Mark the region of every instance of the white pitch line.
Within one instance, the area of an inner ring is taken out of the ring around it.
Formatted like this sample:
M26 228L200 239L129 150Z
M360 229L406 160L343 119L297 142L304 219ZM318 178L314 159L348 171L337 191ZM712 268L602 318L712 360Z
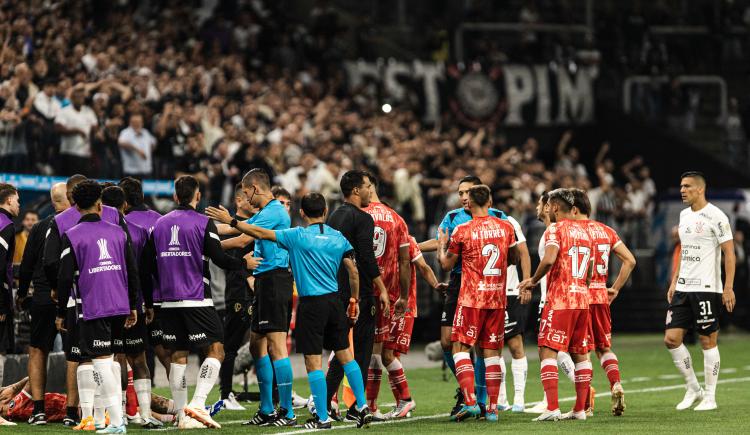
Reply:
M392 420L374 423L371 425L396 424L407 423L420 420L427 420L448 417L448 413L412 417L406 419ZM625 391L627 395L675 390L685 388L684 384L645 388ZM719 379L717 384L722 384L746 382L750 382L750 377L740 377L742 378ZM278 432L273 435L291 435L296 434L317 432L320 430L314 429L299 429L286 432ZM246 422L248 419L219 422L223 426L227 426L240 424ZM338 430L355 428L355 424L346 424L334 426L331 430ZM576 396L560 398L558 402L570 402L575 401ZM168 428L153 430L156 431L163 431L178 430L173 426ZM609 396L610 392L602 392L595 395L597 397ZM533 406L540 402L531 402L526 404L528 407Z

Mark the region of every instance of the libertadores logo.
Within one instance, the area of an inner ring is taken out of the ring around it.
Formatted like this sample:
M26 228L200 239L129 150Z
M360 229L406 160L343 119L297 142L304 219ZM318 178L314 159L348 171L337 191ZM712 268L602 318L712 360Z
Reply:
M97 241L97 244L99 248L99 261L107 260L111 260L111 257L108 251L107 244L107 240L103 238L102 238Z
M171 228L171 238L169 244L169 246L179 246L180 244L178 236L180 228L178 225L173 225Z

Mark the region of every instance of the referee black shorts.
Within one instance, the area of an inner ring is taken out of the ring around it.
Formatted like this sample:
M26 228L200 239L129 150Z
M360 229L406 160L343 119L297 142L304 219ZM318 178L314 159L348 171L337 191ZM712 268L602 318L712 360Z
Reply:
M255 275L254 294L252 305L252 312L251 327L253 332L261 334L276 332L288 332L291 318L290 311L293 292L293 279L289 269L275 269L261 274Z
M452 327L457 307L458 297L461 284L461 274L458 274L451 272L447 290L445 295L443 308L441 318L441 326L448 327Z
M529 305L521 304L518 296L508 296L505 317L504 337L505 341L511 338L524 333L528 311Z
M58 333L55 323L57 311L57 307L51 304L43 305L32 303L30 310L31 322L30 341L30 345L45 352L51 351L56 337Z
M296 344L297 352L306 355L321 355L324 348L335 351L347 349L349 345L348 334L350 325L346 313L346 309L341 299L337 293L330 293L325 295L300 297L297 309L296 331Z
M686 292L676 291L668 308L666 320L666 329L672 329L677 328L689 330L694 327L696 332L700 335L708 336L719 330L719 318L723 306L721 293L709 292Z

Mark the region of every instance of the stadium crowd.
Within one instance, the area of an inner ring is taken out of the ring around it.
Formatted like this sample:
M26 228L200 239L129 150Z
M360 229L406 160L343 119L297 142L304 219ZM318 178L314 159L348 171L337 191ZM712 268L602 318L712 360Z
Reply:
M467 173L479 174L493 190L497 206L533 221L533 197L554 186L589 188L597 186L596 215L609 223L647 228L639 218L650 216L655 190L647 167L639 159L619 168L606 155L607 144L593 166L585 167L569 131L562 136L555 165L541 158L537 141L531 137L523 143L507 143L503 130L491 124L477 131L465 131L447 117L438 130L425 124L406 107L383 113L377 100L364 89L348 90L336 40L328 24L336 18L326 7L314 9L309 26L285 24L282 12L258 2L212 11L171 2L163 7L106 5L79 1L54 3L18 2L2 11L2 68L0 72L0 171L69 175L77 172L112 179L128 174L140 178L168 178L189 173L199 178L207 204L231 204L232 187L249 168L261 167L298 200L308 191L318 191L335 203L339 176L353 167L365 167L381 176L385 199L404 215L415 234L424 234L443 212L458 204L450 180ZM634 229L632 247L642 243Z

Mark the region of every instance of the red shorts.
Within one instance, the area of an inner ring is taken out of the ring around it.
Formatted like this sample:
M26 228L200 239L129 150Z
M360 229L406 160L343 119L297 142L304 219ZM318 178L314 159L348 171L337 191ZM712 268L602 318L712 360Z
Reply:
M607 304L591 304L589 307L590 318L589 339L589 347L592 351L594 349L611 348L611 337L612 327L610 310L610 306Z
M374 343L383 343L388 341L390 328L391 328L391 320L393 309L391 308L387 316L382 311L380 307L378 306L375 320L376 324L375 329L375 334Z
M463 306L459 305L456 310L453 323L451 338L451 342L458 342L470 346L477 344L480 348L497 350L503 347L504 336L505 308L495 309L483 309Z
M538 347L547 347L555 350L578 354L586 354L589 350L588 342L589 332L590 318L588 309L574 309L552 310L550 305L545 305L540 322L538 337Z
M23 421L27 420L32 414L34 405L30 394L22 390L19 394L14 397L10 403L7 415L7 420ZM45 393L45 413L49 422L55 422L62 421L66 415L66 395L57 393Z
M384 344L384 348L392 350L400 354L407 354L409 349L412 336L412 332L414 323L414 318L409 316L405 316L401 318L392 317L390 324L390 328L388 332L388 337Z

